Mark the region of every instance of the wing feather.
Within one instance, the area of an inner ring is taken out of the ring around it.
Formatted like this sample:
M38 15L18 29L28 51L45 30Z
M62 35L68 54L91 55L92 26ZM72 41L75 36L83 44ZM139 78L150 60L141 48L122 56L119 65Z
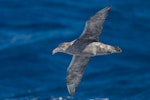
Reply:
M107 15L108 11L111 7L112 6L108 6L99 11L88 20L87 19L86 24L83 32L79 38L82 39L87 39L94 40L98 41L98 38L102 30L102 27Z
M89 60L90 57L86 56L78 56L74 55L70 64L67 70L67 79L66 77L68 92L69 90L69 94L73 95L75 91L75 89L80 81L81 79L86 65Z

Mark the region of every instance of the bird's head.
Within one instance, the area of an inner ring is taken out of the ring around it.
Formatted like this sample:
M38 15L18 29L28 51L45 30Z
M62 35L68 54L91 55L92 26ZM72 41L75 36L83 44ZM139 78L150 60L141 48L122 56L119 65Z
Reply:
M70 45L70 43L66 42L59 44L57 48L56 48L52 51L52 55L53 55L58 52L65 52L66 50Z

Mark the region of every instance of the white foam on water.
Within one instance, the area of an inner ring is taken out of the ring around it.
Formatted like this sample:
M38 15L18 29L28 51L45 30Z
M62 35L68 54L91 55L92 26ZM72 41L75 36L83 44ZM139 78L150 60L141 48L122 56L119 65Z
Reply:
M95 98L93 99L88 99L91 100L109 100L109 98Z

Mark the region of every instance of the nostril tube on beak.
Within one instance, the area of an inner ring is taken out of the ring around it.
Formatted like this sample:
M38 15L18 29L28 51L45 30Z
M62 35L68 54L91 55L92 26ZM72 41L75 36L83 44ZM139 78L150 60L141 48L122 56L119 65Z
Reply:
M52 52L52 56L53 55L56 53L55 48Z
M52 51L52 55L53 55L58 52L59 52L59 48L57 48Z
M52 54L53 56L55 53L53 49Z

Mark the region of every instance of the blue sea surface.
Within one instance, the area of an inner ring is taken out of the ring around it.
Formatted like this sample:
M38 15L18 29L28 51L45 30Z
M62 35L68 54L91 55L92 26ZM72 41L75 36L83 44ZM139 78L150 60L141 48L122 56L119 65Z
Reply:
M150 1L136 0L86 0L0 0L0 100L150 100L150 29ZM102 56L92 57L87 66L82 79L78 87L74 96L69 96L66 86L66 71L72 57L70 55L59 53L55 55L51 55L52 50L60 43L66 41L71 41L77 38L81 34L85 24L85 21L99 10L107 6L107 5L111 5L112 7L104 24L103 31L99 38L101 42L122 48L122 53Z

